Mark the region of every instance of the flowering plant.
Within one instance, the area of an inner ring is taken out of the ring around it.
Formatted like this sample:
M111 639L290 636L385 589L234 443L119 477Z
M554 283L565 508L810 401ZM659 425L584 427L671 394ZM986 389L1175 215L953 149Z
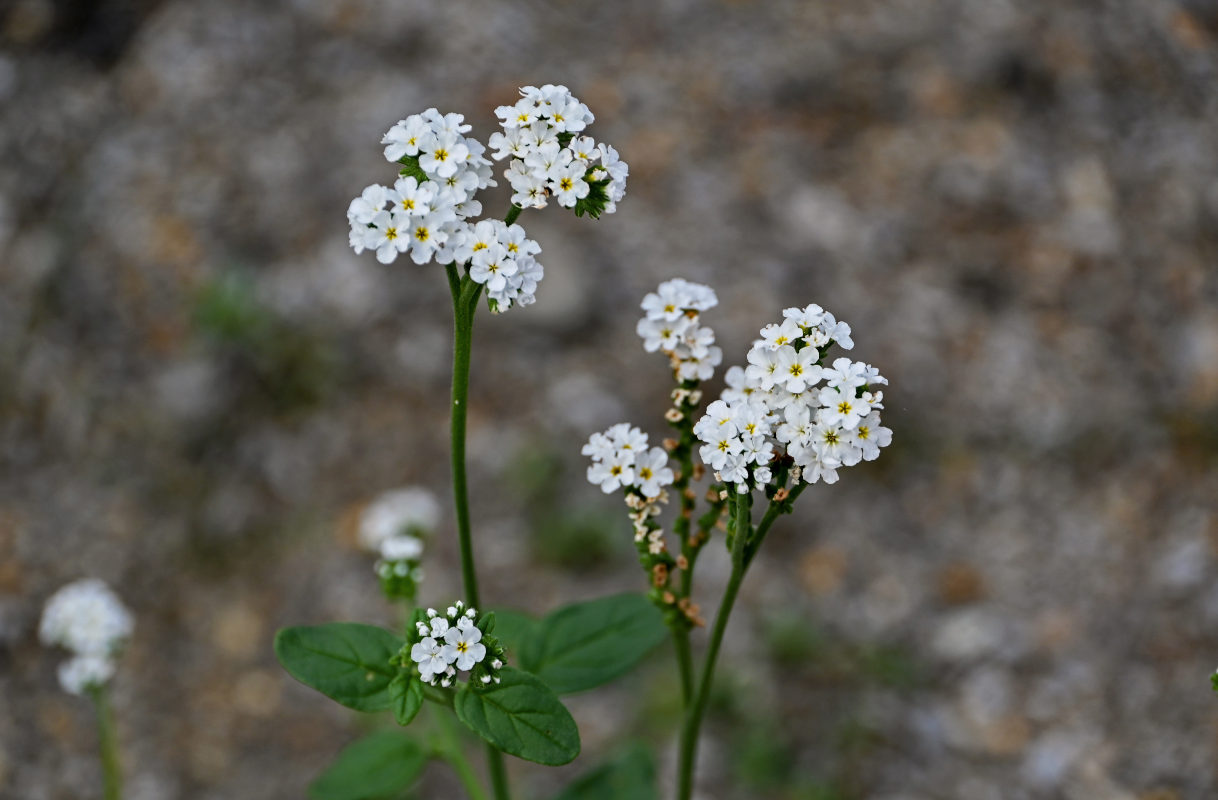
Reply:
M508 162L503 175L512 188L511 205L503 220L482 219L478 191L496 185L492 162L461 116L432 109L397 122L383 137L384 155L399 171L393 186L369 185L348 208L351 246L388 264L407 252L416 265L443 264L451 292L455 328L451 416L452 484L465 596L442 611L411 607L422 573L423 542L438 520L438 508L416 489L390 493L367 508L360 529L360 544L379 555L376 572L387 597L406 603L411 613L403 634L353 622L286 628L275 637L276 654L291 675L348 707L363 711L389 711L400 726L412 725L424 707L431 706L425 738L384 730L353 744L311 787L318 800L389 795L409 789L429 757L449 761L471 799L510 797L504 754L546 765L566 764L580 753L579 731L560 696L599 686L625 673L666 638L672 638L682 690L683 709L676 796L691 798L698 737L713 681L717 656L740 585L774 523L810 484L837 482L839 469L876 458L892 434L880 424L885 379L867 364L840 357L825 365L831 348L852 349L850 327L816 305L786 309L782 320L763 327L743 366L729 368L721 395L704 407L703 383L712 379L724 355L701 315L719 304L713 289L681 279L669 280L644 298L637 330L645 350L668 356L675 384L665 419L675 432L656 446L644 430L623 422L591 436L582 453L591 459L586 477L604 492L623 496L648 589L560 607L541 620L485 609L478 588L465 466L465 430L473 324L482 296L494 314L533 304L544 273L537 244L517 221L522 211L556 205L593 218L612 213L624 196L628 169L614 148L587 135L594 115L563 86L523 87L520 101L495 109L503 128L489 139L491 159ZM692 636L705 622L692 590L698 555L721 528L733 569L711 628L700 676L695 680ZM653 798L650 756L637 749L580 779L560 797ZM485 743L489 793L468 761L454 718ZM753 497L759 493L769 503L759 523L752 522ZM709 471L711 480L701 514L695 486ZM677 510L668 531L660 521L675 497Z

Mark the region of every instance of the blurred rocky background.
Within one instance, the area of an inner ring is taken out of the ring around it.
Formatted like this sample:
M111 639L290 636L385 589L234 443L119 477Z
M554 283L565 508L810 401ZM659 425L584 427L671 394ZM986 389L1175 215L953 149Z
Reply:
M1218 701L1208 687L1218 656L1218 9L1214 0L777 0L616 2L5 0L0 18L0 797L29 800L101 797L90 707L56 687L57 655L36 644L40 605L61 583L90 574L111 582L139 620L114 688L131 799L297 798L339 749L371 724L290 680L269 648L276 627L341 619L396 623L350 533L361 506L386 489L420 483L445 496L450 321L442 272L349 252L345 206L369 182L391 180L378 139L399 118L432 105L464 113L484 141L519 84L565 83L596 112L592 135L616 145L632 170L618 214L593 222L554 208L522 216L548 270L536 305L477 323L470 447L479 564L491 603L543 611L563 602L644 586L618 504L584 482L580 440L625 418L662 437L668 378L662 358L644 355L633 332L641 295L674 274L715 285L723 303L708 315L732 364L784 305L818 302L854 325L857 356L883 369L893 448L810 493L774 533L748 582L732 628L701 762L700 797L794 800L1201 800L1218 796ZM563 771L513 763L520 798L544 797L631 735L654 742L670 781L676 714L674 670L665 653L613 687L572 699L586 754ZM422 600L446 603L459 588L450 513L428 557ZM702 562L702 601L711 606L727 564L714 544ZM448 770L429 769L419 798L460 796ZM490 213L507 208L503 187L487 197Z

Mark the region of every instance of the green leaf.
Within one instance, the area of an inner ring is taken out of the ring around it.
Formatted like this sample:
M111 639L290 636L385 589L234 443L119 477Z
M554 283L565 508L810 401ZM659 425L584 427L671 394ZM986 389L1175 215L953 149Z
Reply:
M315 800L369 800L395 795L407 789L418 777L427 762L427 755L421 746L399 731L381 731L359 740L345 748L331 766L309 786L309 796Z
M581 777L556 796L553 800L653 800L657 799L655 767L650 751L644 745L636 744L622 754Z
M594 688L624 674L668 636L660 611L643 594L627 593L571 605L559 609L542 620L520 646L517 661L521 668L535 674L560 695Z
M510 667L503 667L499 673L501 683L482 688L464 684L455 695L455 712L464 724L488 742L504 752L537 763L554 766L569 763L580 753L580 743L577 727L572 717L551 689L534 676Z
M280 630L275 638L274 649L283 667L296 679L346 706L361 711L371 712L388 710L391 706L389 685L400 670L389 662L403 646L403 641L390 632L374 626L355 623L330 623L325 625L293 627Z
M495 630L495 635L508 650L510 658L519 661L520 655L526 648L529 640L539 625L539 621L521 612L501 609L495 612L496 625Z
M422 707L424 699L424 691L422 681L410 671L402 671L391 680L389 687L389 692L393 714L395 719L399 725L404 726L409 725Z

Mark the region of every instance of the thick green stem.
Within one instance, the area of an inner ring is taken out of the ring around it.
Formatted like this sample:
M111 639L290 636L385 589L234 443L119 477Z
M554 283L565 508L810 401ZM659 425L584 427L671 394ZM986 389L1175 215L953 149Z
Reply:
M112 710L104 686L91 689L90 694L95 704L100 755L103 770L104 790L103 795L106 800L120 800L122 779L117 737Z
M678 771L678 800L688 800L692 797L694 770L701 726L712 687L717 658L732 610L747 568L744 559L744 551L751 532L751 495L737 495L734 501L735 513L735 528L731 554L732 571L715 619L697 692L693 704L687 711L681 735Z

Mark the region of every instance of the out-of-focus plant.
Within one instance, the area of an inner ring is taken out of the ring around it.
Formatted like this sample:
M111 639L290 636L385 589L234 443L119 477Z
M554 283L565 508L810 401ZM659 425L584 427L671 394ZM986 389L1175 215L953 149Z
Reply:
M86 578L64 586L47 601L39 627L39 638L46 646L60 646L72 653L72 657L60 665L57 673L62 688L71 694L88 696L94 703L97 720L99 749L103 770L103 793L106 800L118 800L121 796L121 767L115 722L106 687L114 674L118 657L134 629L134 618L114 593L98 578Z
M680 279L669 280L644 298L638 330L646 350L668 356L676 385L665 418L676 434L653 448L645 432L624 422L592 436L582 452L593 459L587 477L605 492L622 494L649 589L561 607L540 620L486 610L479 592L468 500L465 445L473 323L483 300L493 314L531 305L544 271L537 259L541 249L516 222L523 209L557 205L594 217L613 212L624 195L627 169L613 148L586 135L594 116L563 86L522 88L520 102L496 110L504 128L489 139L493 159L507 159L512 205L503 220L481 219L477 191L495 185L491 162L461 115L428 110L398 122L384 136L385 156L399 168L394 186L370 185L349 206L350 242L356 252L371 250L386 265L407 254L415 264L442 264L451 290L454 324L451 424L452 482L465 597L443 609L413 608L404 634L352 622L282 629L274 642L282 665L297 679L355 710L391 712L399 726L411 725L425 704L436 710L423 735L380 732L347 748L310 790L318 800L388 796L408 790L429 757L449 761L471 798L510 797L503 754L547 765L564 765L580 753L579 731L559 696L593 688L623 675L668 636L675 645L682 717L676 796L690 799L699 734L713 687L717 657L742 580L775 522L812 483L836 483L839 469L877 457L892 435L880 422L885 380L871 366L840 357L825 365L831 348L852 349L850 327L816 305L786 309L783 320L763 328L743 367L732 367L722 396L704 408L702 388L723 357L701 315L719 303L713 289ZM387 596L410 603L420 576L421 539L383 499L365 515L367 546L381 552L378 572ZM636 745L568 786L559 800L596 797L642 800L656 796L650 752ZM733 567L711 629L701 669L695 670L691 633L705 624L692 590L697 557L720 529ZM489 794L468 762L452 717L485 742ZM668 532L660 522L673 495L679 508ZM701 511L696 485L708 471L713 475ZM752 519L755 495L768 504L759 521Z

